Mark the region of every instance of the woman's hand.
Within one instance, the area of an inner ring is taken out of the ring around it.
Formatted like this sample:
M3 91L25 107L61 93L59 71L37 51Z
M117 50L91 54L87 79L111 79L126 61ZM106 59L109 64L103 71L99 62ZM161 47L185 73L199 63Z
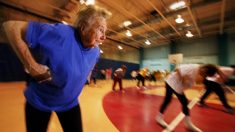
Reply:
M51 73L49 69L46 65L38 64L37 64L33 66L28 69L26 69L26 73L27 72L39 83L45 82L47 81L51 81L52 79Z

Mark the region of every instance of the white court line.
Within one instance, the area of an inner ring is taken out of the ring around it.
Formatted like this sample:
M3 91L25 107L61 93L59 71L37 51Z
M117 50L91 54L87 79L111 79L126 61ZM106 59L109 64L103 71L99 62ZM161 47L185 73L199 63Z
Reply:
M228 89L231 93L235 94L235 93L229 86L225 85L223 86Z
M178 124L182 121L185 116L181 111L176 118L169 124L167 128L162 131L162 132L166 132L173 131ZM188 104L188 108L191 109L192 109L195 104L199 101L199 97L206 92L204 91L206 90L201 90L203 91L199 92L199 96L195 98Z

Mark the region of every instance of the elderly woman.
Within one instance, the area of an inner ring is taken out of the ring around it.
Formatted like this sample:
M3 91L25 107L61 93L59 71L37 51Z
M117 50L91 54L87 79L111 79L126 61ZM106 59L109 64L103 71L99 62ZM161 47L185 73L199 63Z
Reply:
M58 117L64 131L71 132L82 132L82 125L80 108L78 98L86 81L86 79L99 58L100 52L98 45L106 39L105 32L107 28L106 24L106 20L111 14L105 9L95 6L88 6L79 12L77 27L75 28L68 25L64 25L60 23L56 24L51 24L35 22L11 21L4 22L3 26L12 47L31 77L24 94L26 99L25 109L27 132L46 132L48 124L52 111L55 111ZM39 59L35 59L29 49L32 49L40 55Z

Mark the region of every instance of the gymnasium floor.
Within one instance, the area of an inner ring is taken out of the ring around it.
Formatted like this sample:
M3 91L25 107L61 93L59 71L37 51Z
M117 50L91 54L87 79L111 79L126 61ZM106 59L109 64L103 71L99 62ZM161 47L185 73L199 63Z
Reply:
M112 80L97 80L97 86L91 85L85 87L80 97L83 125L84 132L119 132L117 131L126 132L155 132L164 130L155 122L155 116L163 100L164 92L164 82L151 83L147 82L147 89L140 88L140 89L135 88L136 82L131 80L124 80L125 92L118 92L120 91L111 92ZM196 99L203 90L202 86L197 86L186 91L186 96L190 99L189 107L191 107L191 115L194 123L205 132L235 132L235 115L232 115L225 112L216 95L211 95L207 101L209 107L203 108L196 105ZM24 121L24 98L23 94L25 83L23 82L13 82L9 83L0 83L0 123L0 128L1 132L26 132ZM181 106L177 100L173 99L165 114L165 119L176 132L182 132L187 131L184 126L181 111ZM48 132L62 132L60 124L55 114L53 114L49 125ZM235 108L235 95L226 90L226 95L229 101L229 104Z

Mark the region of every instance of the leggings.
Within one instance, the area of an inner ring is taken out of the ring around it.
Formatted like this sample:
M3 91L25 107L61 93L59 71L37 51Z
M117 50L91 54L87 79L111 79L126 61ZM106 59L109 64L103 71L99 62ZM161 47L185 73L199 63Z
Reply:
M212 81L206 80L205 79L204 84L206 88L206 91L202 97L201 96L200 103L204 104L204 100L212 93L210 92L215 92L217 96L218 96L224 107L228 109L232 108L227 102L227 100L224 92L223 89L220 84Z
M140 85L140 81L142 84L142 86L145 86L145 77L141 76L143 75L138 74L136 78L137 78L138 82L137 83L138 88Z
M179 94L172 89L167 83L165 83L166 85L166 93L164 101L161 106L160 108L160 112L163 113L164 113L165 110L171 101L172 99L172 94L174 93L176 95L182 106L183 112L186 116L189 116L189 110L187 106L188 102L188 101L185 95L184 96L184 92L183 94Z
M41 111L35 108L27 102L26 103L25 107L26 119L26 124L27 132L46 132L50 118L52 112L47 112ZM59 120L64 132L82 132L82 124L81 117L80 106L78 105L74 107L67 111L61 112L56 112L57 116L58 116Z
M115 90L116 83L118 82L120 90L122 90L123 89L122 84L122 79L115 76L114 77L113 81L115 81L113 83L112 90Z

